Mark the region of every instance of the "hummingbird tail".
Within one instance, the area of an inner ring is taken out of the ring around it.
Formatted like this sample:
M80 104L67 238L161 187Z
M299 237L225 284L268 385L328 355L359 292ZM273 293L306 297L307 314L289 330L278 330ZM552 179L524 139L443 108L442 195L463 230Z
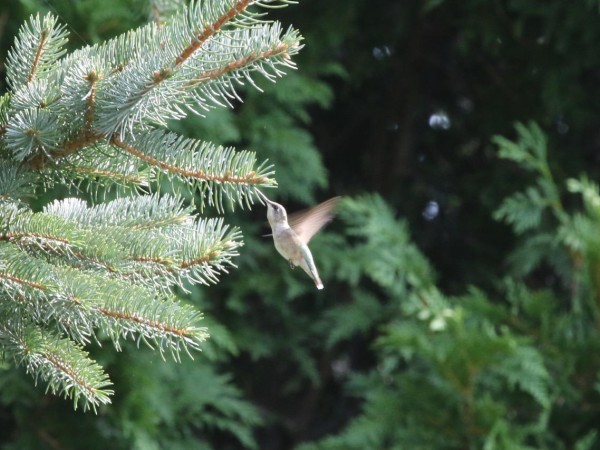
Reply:
M301 260L299 264L302 268L313 280L318 290L325 288L320 278L317 270L312 259L312 255L308 251L306 259Z
M317 289L321 290L325 287L324 286L316 269L316 267L315 266L314 271L311 271L311 274L310 274L314 281L317 288Z
M318 290L319 289L320 290L324 288L324 286L316 269L313 265L313 270L312 270L304 264L303 263L302 267L305 271L313 280Z

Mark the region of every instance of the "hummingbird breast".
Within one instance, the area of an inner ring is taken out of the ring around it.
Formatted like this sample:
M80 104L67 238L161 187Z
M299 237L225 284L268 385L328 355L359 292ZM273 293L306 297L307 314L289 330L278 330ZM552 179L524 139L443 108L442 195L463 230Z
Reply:
M285 228L283 229L273 230L273 234L274 244L277 250L286 260L291 261L296 265L299 265L303 258L302 247L305 245L300 240L294 231L290 228Z

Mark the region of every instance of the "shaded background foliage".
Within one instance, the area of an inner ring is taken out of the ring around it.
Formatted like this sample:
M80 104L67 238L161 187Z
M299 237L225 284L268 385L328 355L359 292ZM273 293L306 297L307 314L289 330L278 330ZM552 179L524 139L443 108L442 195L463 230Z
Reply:
M43 386L33 389L21 371L5 367L0 374L0 440L5 448L240 448L287 449L309 442L304 448L599 448L592 431L600 421L597 305L587 303L569 290L574 276L587 290L594 288L571 274L565 250L549 248L529 270L523 270L523 252L532 236L516 233L492 216L504 198L529 185L535 177L513 162L499 159L492 135L515 137L514 121L536 121L548 137L548 161L567 209L582 207L580 197L566 194L565 179L584 173L593 180L598 178L600 119L600 5L595 1L416 1L331 0L326 2L308 1L275 13L285 23L292 23L304 33L306 46L297 59L299 70L274 85L262 83L265 93L248 90L235 110L214 110L205 119L191 118L172 126L191 136L255 150L274 163L280 188L271 195L293 211L332 195L353 197L342 206L340 219L312 244L326 289L319 294L301 273L291 271L263 235L265 210L228 213L226 219L243 227L246 243L234 272L216 287L192 287L189 300L203 309L212 338L196 360L173 364L148 351L93 349L119 387L112 406L95 416L72 412L64 400L43 395ZM0 4L0 46L3 59L21 22L32 12L52 9L71 27L73 46L108 38L146 21L142 1L9 0ZM559 235L559 227L545 211L536 226L550 235Z

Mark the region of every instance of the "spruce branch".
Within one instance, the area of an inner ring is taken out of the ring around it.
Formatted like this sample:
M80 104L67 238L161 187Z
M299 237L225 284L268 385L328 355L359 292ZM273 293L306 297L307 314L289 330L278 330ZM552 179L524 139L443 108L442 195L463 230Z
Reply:
M44 208L44 212L61 217L65 219L74 220L81 225L90 226L118 226L129 227L133 229L146 229L157 228L184 223L190 220L192 212L191 206L185 206L182 199L167 194L162 196L154 195L119 198L107 203L100 204L89 207L84 200L75 198L65 199L51 203Z
M198 217L196 206L202 211L206 203L222 213L225 203L251 208L259 189L275 186L272 167L253 152L214 145L206 141L183 137L168 130L168 120L220 106L231 106L241 98L236 89L247 84L257 87L256 74L273 81L295 67L291 57L299 51L301 38L295 29L284 31L279 23L267 20L263 8L286 6L287 0L198 0L168 18L163 0L154 0L154 22L102 44L66 53L67 32L54 16L33 17L20 29L7 61L9 91L0 97L0 347L0 351L44 381L52 393L60 393L93 408L109 402L110 382L100 367L83 350L82 346L108 338L117 350L129 339L147 344L178 359L182 351L198 350L208 335L206 329L197 325L202 313L176 299L172 289L186 290L192 284L213 284L233 266L243 239L239 229L226 225L222 218L210 219ZM63 186L85 188L96 195L89 202L73 198L52 202L36 212L25 201L43 187ZM185 206L180 191L198 195L198 205ZM167 180L176 195L160 195L154 192ZM99 199L99 194L117 195L115 200Z
M91 407L94 411L99 405L111 403L110 396L114 392L107 388L112 385L106 374L97 363L89 359L88 354L81 347L69 340L48 332L34 324L20 324L10 327L0 324L0 341L3 355L6 359L10 358L14 359L16 363L25 367L27 372L32 374L37 383L38 378L47 383L47 390L54 394L62 395L73 400L75 408L81 400L85 411Z
M19 163L4 160L0 160L0 200L4 202L13 202L17 199L23 199L32 196L34 189L36 180L34 174L24 168Z
M79 342L87 344L98 329L109 336L118 349L121 340L131 336L136 340L157 343L161 352L167 349L171 350L175 358L181 348L199 349L199 345L208 336L205 329L196 326L201 314L190 306L181 305L169 294L156 295L154 291L137 283L111 279L92 272L57 266L39 261L21 252L15 246L5 245L0 247L1 262L0 277L3 281L3 293L16 300L21 315L25 315L41 323L55 322L60 329Z
M128 143L113 135L111 144L156 169L155 174L159 176L163 174L169 179L179 179L195 190L205 193L211 206L216 206L218 210L222 210L223 193L228 198L252 198L258 187L269 187L274 185L274 181L269 177L273 174L272 166L264 164L256 167L256 157L254 153L245 151L236 151L232 148L216 146L207 142L185 138L172 133L167 133L160 130L154 130L140 135L135 141ZM239 199L240 206L244 206Z
M104 246L90 244L101 235L113 240L110 245L123 252L118 251L93 254L95 260L109 264L112 275L129 279L133 277L165 290L175 284L184 289L184 282L217 283L219 274L227 272L227 267L234 266L232 261L241 245L241 234L238 228L229 229L222 219L210 219L194 220L189 207L183 207L181 199L166 195L162 197L155 195L120 199L90 208L82 201L74 199L56 202L46 207L44 213L77 224L76 229L81 232L87 230L91 236L84 235L89 240L80 251ZM75 262L82 261L79 254ZM109 254L111 258L101 257Z
M7 59L7 83L14 89L31 82L37 78L43 78L51 74L58 60L65 52L64 46L67 42L68 33L65 26L57 24L57 19L51 15L47 15L41 20L39 14L22 26L16 39L13 47L9 52Z
M0 235L0 240L11 242L33 255L58 258L62 263L78 268L106 271L108 275L128 280L135 280L165 290L176 284L184 288L184 281L206 284L218 282L218 274L227 273L227 266L233 266L232 258L238 255L237 250L241 244L241 234L237 228L230 229L221 219L204 219L195 221L181 206L181 200L167 196L164 200L155 195L138 200L120 199L90 209L81 201L70 199L52 204L41 213L12 210L10 219L7 207L5 228Z
M92 306L93 310L98 314L97 320L116 346L120 349L120 341L129 337L139 342L143 341L152 346L153 342L162 353L166 350L170 350L173 356L177 361L181 349L189 349L200 350L200 345L208 336L206 329L197 325L202 316L197 310L188 305L182 305L171 296L167 295L157 300L149 300L149 291L134 285L126 286L113 283L111 287L112 295L104 300L94 299Z
M294 68L289 55L295 54L299 48L299 37L293 29L283 34L278 23L257 25L247 29L222 31L197 52L188 57L182 62L176 56L173 60L172 53L178 53L176 32L172 27L160 28L160 35L153 38L163 43L164 48L157 45L147 57L131 60L123 70L110 78L104 78L105 87L98 94L98 113L94 124L102 134L109 135L116 133L133 135L136 127L153 124L166 125L166 119L177 119L185 116L187 110L196 111L190 102L195 102L200 109L207 110L214 105L221 106L230 105L230 99L239 97L235 90L235 84L243 85L245 79L255 85L251 77L251 71L257 71L269 79L285 74L278 66Z
M282 35L280 24L260 21L261 14L247 12L248 6L254 2L246 0L233 2L206 1L194 4L163 27L146 26L124 38L118 38L104 45L83 49L62 59L43 87L22 89L17 97L19 115L7 117L7 145L18 159L26 162L33 169L40 170L69 156L92 147L109 143L114 132L119 130L136 138L137 128L165 124L166 119L182 117L193 102L203 110L215 105L230 105L233 98L239 98L233 86L247 82L256 85L250 73L257 72L270 79L284 74L281 68L294 67L290 57L299 50L299 35L292 29ZM68 139L62 142L58 130L67 131ZM115 177L111 170L104 170L109 179ZM123 180L130 181L137 177L124 176ZM122 60L115 55L126 55ZM78 169L89 174L89 169Z
M56 116L42 109L27 109L14 115L6 130L6 136L5 141L8 146L13 149L13 156L18 161L23 161L33 154L44 155L50 154L58 145L61 137Z
M202 8L201 15L206 16L202 29L194 38L188 46L179 54L175 60L175 65L179 65L191 57L196 50L200 49L209 38L217 33L225 24L241 14L254 1L250 0L236 0L228 5L225 3L211 5L210 2L197 2L194 6L193 13L198 13L198 8ZM222 9L217 9L219 5Z
M120 186L126 188L136 187L147 188L152 179L149 167L141 167L133 163L131 156L120 151L114 146L106 144L95 144L65 157L60 166L50 168L52 178L46 183L50 186L53 182L64 185L72 185L78 188L85 182L88 191L96 192L99 187L108 188L114 186ZM50 169L46 168L44 173Z

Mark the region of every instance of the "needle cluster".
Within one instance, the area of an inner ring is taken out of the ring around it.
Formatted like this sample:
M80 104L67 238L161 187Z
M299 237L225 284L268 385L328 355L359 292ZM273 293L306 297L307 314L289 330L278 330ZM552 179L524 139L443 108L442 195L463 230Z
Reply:
M207 206L223 211L224 204L251 207L259 189L275 185L272 167L249 151L240 151L185 137L168 130L168 121L242 100L235 89L246 84L254 86L257 73L273 81L294 66L291 57L301 48L299 34L265 18L264 7L286 6L286 1L198 0L170 17L157 17L155 21L102 44L90 46L68 53L68 30L52 15L33 17L22 26L6 61L8 91L0 96L0 348L1 357L21 365L53 393L61 393L87 408L110 402L111 383L102 368L82 349L87 343L109 339L118 350L125 339L133 339L172 354L177 360L181 351L198 350L208 331L199 325L200 312L175 298L173 288L185 289L191 283L212 284L231 267L242 243L240 231L225 224L223 219L204 219L194 212ZM48 203L41 211L34 211L28 202L40 192L61 186L84 187L94 194L92 205L76 197ZM158 188L165 180L178 187L175 194L159 195ZM196 205L186 206L182 196L195 193ZM97 200L106 192L111 193L112 201Z

